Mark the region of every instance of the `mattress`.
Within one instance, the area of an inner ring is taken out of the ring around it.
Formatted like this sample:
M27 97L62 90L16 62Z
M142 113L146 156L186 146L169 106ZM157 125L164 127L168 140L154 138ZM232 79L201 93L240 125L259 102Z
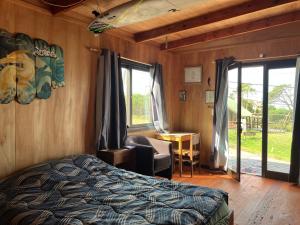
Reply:
M159 179L116 168L90 155L79 155L58 160L54 160L31 167L0 181L0 224L27 225L32 224L36 225L43 224L48 225L57 224L62 225L109 224L175 224L182 225L186 224L219 225L228 224L229 212L226 202L228 198L227 193L219 190L170 181L166 179Z

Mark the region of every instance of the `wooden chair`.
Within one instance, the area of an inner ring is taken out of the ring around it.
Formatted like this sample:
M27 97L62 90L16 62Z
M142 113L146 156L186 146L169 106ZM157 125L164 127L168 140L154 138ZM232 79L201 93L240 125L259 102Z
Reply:
M200 170L200 154L201 138L200 134L192 134L191 137L189 145L189 149L182 149L182 161L181 166L186 163L190 164L191 168L191 178L193 175L194 165L198 165L199 167L199 172ZM174 149L174 163L177 162L179 162L180 158L180 154L179 149ZM181 168L180 168L181 170L183 169ZM179 165L180 167L180 162Z

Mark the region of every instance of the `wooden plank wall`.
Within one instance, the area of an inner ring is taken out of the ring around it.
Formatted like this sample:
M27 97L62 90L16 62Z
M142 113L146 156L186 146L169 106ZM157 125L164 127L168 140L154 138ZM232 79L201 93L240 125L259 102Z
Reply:
M258 58L260 53L264 53L266 57L277 57L295 54L299 54L300 44L300 36L295 36L297 37L286 38L275 40L263 41L246 44L239 44L235 46L232 42L230 48L211 50L205 52L193 50L190 46L189 52L182 53L177 52L179 59L179 64L175 64L174 73L176 83L174 86L176 92L182 89L187 90L187 102L179 102L177 98L176 99L179 105L178 109L180 110L178 118L180 122L178 128L183 131L189 131L200 132L202 136L202 142L203 146L201 154L202 164L208 165L211 150L212 136L212 108L210 108L205 103L205 90L214 90L215 80L215 64L213 63L215 59L233 56L238 59L249 59ZM199 85L184 85L184 67L189 66L196 66L201 64L203 67L203 72L202 83ZM208 86L207 81L210 76L211 80L211 87Z
M21 105L15 102L5 105L0 105L0 178L14 171L48 159L57 158L67 155L86 152L92 152L94 144L94 126L93 122L94 114L94 103L96 56L85 48L85 45L90 45L95 47L99 47L99 40L86 31L86 27L79 23L72 23L58 17L53 17L47 12L40 9L26 7L20 1L0 0L0 27L13 33L18 32L23 32L34 38L41 38L51 43L60 45L64 49L65 57L65 73L66 87L57 89L52 92L52 96L47 100L34 100L30 105Z
M7 29L10 33L23 32L34 38L40 38L63 47L65 55L65 71L66 87L54 90L49 100L36 100L28 105L21 105L15 102L5 105L0 105L0 178L17 170L45 160L62 157L67 155L87 152L91 154L94 150L94 139L95 135L94 128L95 72L98 53L90 52L86 47L98 48L102 47L111 49L120 53L124 57L146 63L158 62L163 65L168 114L171 129L176 129L176 117L179 113L174 104L174 92L172 86L174 82L173 75L173 68L176 58L170 53L161 52L158 48L143 44L135 45L132 41L118 38L107 34L101 36L100 41L86 30L86 24L81 22L75 22L60 16L54 17L44 10L27 4L17 0L1 0L0 5L0 28ZM139 132L133 134L144 134L148 136L154 135L152 130L144 133Z

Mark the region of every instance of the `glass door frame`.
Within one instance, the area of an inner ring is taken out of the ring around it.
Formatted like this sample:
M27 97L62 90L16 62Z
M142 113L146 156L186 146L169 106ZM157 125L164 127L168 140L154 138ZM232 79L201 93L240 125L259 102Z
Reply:
M295 67L296 65L296 59L292 59L288 60L272 61L266 63L265 65L264 78L264 91L263 118L263 156L262 165L263 170L262 172L264 177L274 179L286 181L290 180L289 179L289 173L285 173L281 172L273 171L268 170L268 123L269 117L268 113L269 101L269 70L274 69L282 69L286 68Z
M268 97L269 91L269 70L272 69L277 69L295 67L296 65L296 59L288 59L286 60L263 61L259 62L243 63L241 64L241 68L245 67L258 66L263 66L263 108L262 131L262 177L286 181L288 181L289 175L290 174L278 172L268 170L267 166L268 162L268 117L269 95Z
M241 87L242 76L241 70L242 72L242 63L238 62L232 65L233 66L228 67L228 71L231 70L236 69L238 70L237 85L237 123L236 121L237 129L237 144L236 148L237 154L237 158L236 163L237 163L236 167L236 171L233 170L229 168L227 168L227 173L234 179L240 182L241 178L241 134L242 130L241 125L242 125L241 120L241 92L242 88Z

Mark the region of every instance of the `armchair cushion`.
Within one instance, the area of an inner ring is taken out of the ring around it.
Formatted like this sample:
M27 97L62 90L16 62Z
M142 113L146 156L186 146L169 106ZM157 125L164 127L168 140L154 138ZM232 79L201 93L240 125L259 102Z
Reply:
M171 165L171 159L170 155L159 154L155 154L154 157L154 167L155 173L158 172L168 169Z

